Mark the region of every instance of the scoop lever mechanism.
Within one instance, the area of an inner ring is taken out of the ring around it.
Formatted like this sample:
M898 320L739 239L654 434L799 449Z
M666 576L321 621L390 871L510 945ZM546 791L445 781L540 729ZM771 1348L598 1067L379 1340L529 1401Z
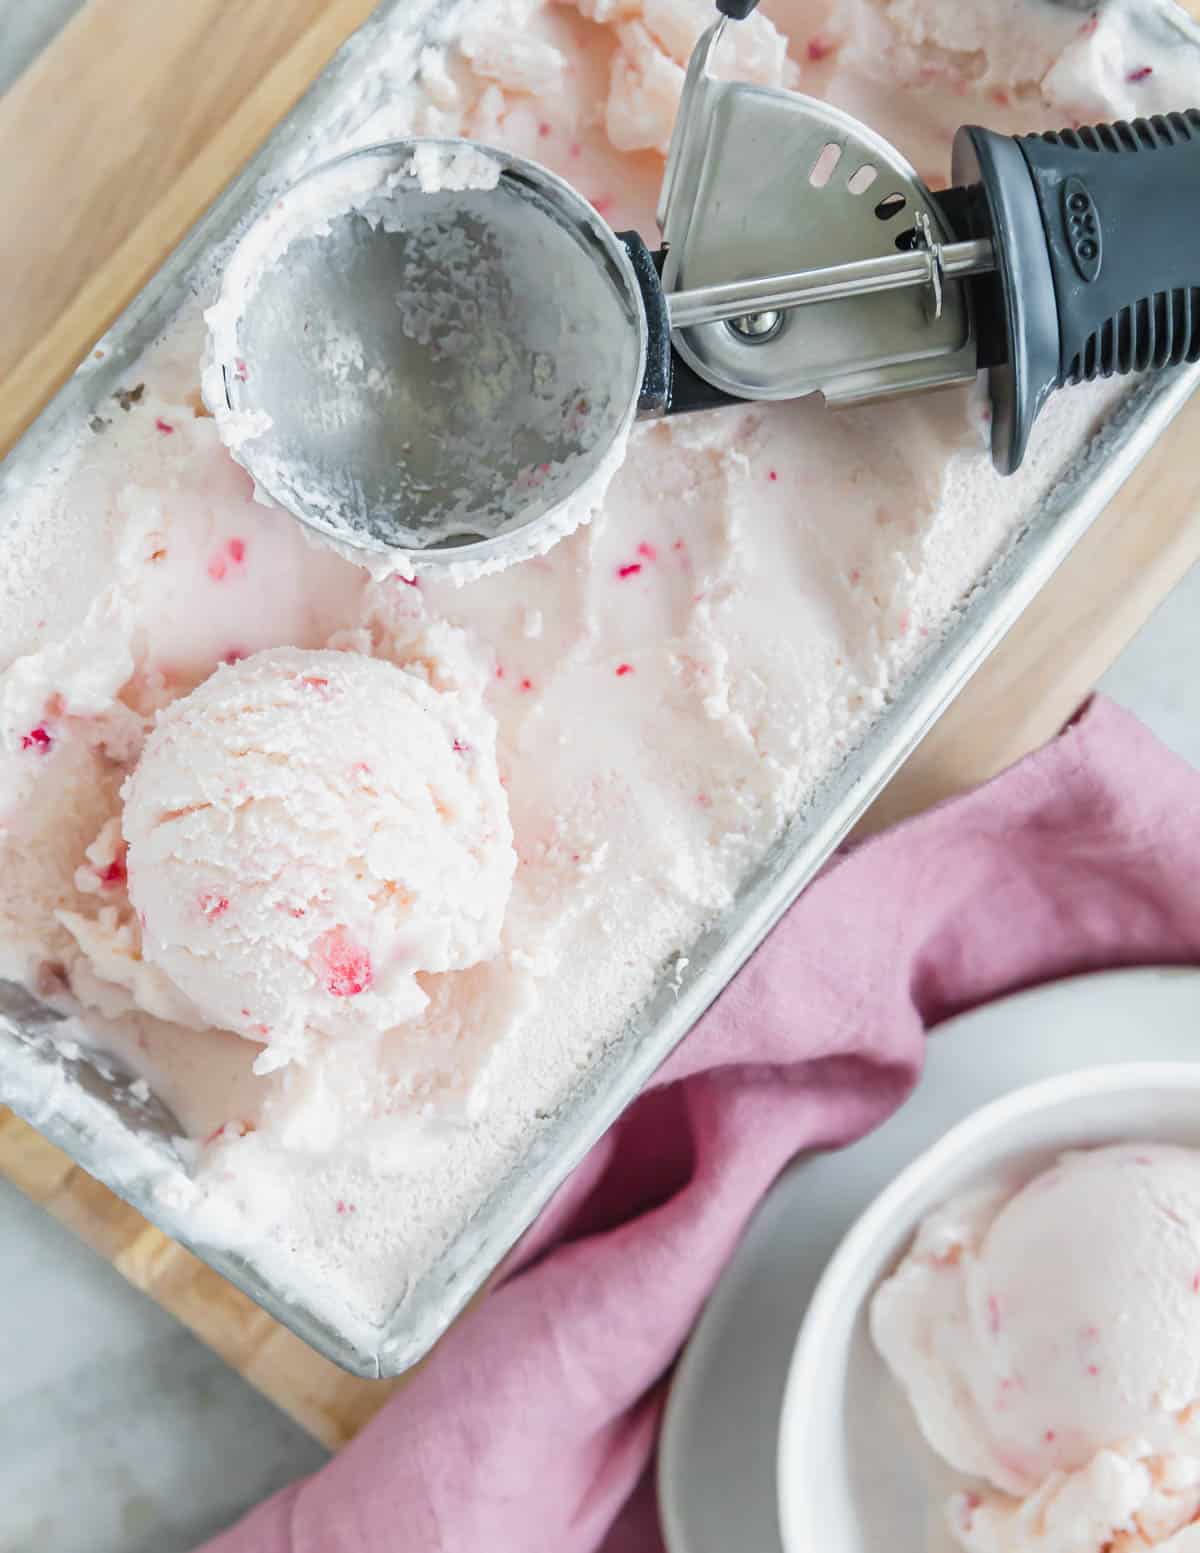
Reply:
M643 398L642 413L670 413L735 400L788 398L819 391L830 405L857 403L969 380L986 369L992 404L992 453L1001 474L1020 466L1035 418L1053 390L1085 379L1200 360L1200 268L1192 191L1200 186L1200 111L1011 137L968 124L955 137L949 190L932 193L896 148L839 109L796 93L716 78L710 63L726 29L754 10L754 0L719 0L721 15L698 41L687 72L658 211L664 246L637 273L656 277L646 299L658 399Z
M718 322L733 322L802 306L913 287L928 287L934 316L940 317L946 280L988 273L996 267L993 244L986 238L947 243L936 240L926 219L922 225L919 244L904 252L787 274L702 286L668 295L666 301L671 327L680 329ZM761 324L742 331L752 336L767 332Z

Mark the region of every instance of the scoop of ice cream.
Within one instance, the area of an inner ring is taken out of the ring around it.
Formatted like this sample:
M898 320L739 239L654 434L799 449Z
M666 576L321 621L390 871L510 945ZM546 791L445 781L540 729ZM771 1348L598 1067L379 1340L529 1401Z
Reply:
M874 1342L907 1393L927 1441L953 1467L989 1481L1005 1496L966 1494L955 1505L951 1527L969 1549L1050 1548L1091 1553L1125 1531L1146 1538L1130 1546L1153 1546L1192 1520L1200 1506L1200 1152L1168 1146L1131 1144L1069 1154L1019 1190L997 1189L963 1196L928 1217L898 1270L877 1292L870 1311Z
M427 1003L418 973L460 970L496 953L515 863L506 799L496 768L494 722L476 699L439 690L389 663L350 653L280 648L225 666L163 712L123 793L129 895L143 925L143 958L160 968L209 1021L265 1045L256 1067L265 1072L305 1052L312 1036L370 1035L414 1017Z

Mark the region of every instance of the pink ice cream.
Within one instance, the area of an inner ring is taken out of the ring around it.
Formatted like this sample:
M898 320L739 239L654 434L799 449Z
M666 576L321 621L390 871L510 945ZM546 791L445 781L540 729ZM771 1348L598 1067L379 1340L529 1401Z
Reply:
M1173 1535L1200 1518L1200 1152L1163 1145L1129 1144L1066 1155L1018 1190L1008 1185L959 1197L925 1219L905 1260L874 1297L870 1324L876 1345L906 1393L929 1445L953 1467L981 1482L950 1505L950 1526L960 1544L975 1553L1044 1549L1051 1553L1103 1553L1147 1547L1184 1548Z
M357 653L279 648L225 666L161 713L123 792L129 899L142 925L142 957L194 1003L202 1022L231 1030L264 1046L254 1070L262 1073L307 1054L315 1038L363 1039L415 1019L429 1002L417 973L460 971L496 954L515 861L506 800L495 764L495 722L474 697L435 689L411 672Z
M698 936L722 919L790 823L862 740L1125 388L1099 383L1053 397L1018 476L1002 482L990 467L986 398L977 388L830 413L817 400L745 406L636 426L598 514L544 557L457 588L444 580L378 581L260 502L199 397L204 309L219 291L216 266L194 300L56 455L44 481L2 492L11 514L0 576L0 975L24 981L80 1017L76 1033L133 1065L181 1121L183 1162L159 1191L195 1241L239 1249L262 1273L365 1343L537 1155L542 1138L655 996L684 976ZM446 8L413 46L425 0L409 0L363 41L357 89L328 101L280 180L355 147L415 135L466 135L535 159L570 180L614 227L655 235L654 212L689 49L714 15L710 0L516 0ZM1194 56L1136 27L1124 3L1091 14L1037 0L766 0L765 10L727 30L718 71L820 96L868 120L936 184L947 178L952 130L969 120L1012 132L1182 105L1196 96ZM351 717L293 678L278 707L257 674L317 660ZM235 690L234 722L246 718L252 791L226 793L238 752L213 714ZM478 767L455 765L464 728ZM80 371L107 370L104 340Z

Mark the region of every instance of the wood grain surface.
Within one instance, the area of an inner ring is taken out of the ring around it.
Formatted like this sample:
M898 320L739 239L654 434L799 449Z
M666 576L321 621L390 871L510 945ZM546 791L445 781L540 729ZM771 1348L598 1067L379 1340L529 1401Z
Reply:
M375 0L91 0L0 101L0 293L7 301L0 336L0 454L5 450L72 370L92 341L103 332L371 10Z
M0 451L7 447L351 32L371 10L371 0L92 0L0 104L0 293L8 300L0 340ZM1055 733L1176 580L1200 557L1200 510L1197 495L1200 398L1190 405L864 819L862 830L877 829L990 776ZM0 1109L0 1171L184 1323L315 1436L336 1449L376 1411L396 1383L357 1381L317 1356L197 1259L169 1240L22 1122Z

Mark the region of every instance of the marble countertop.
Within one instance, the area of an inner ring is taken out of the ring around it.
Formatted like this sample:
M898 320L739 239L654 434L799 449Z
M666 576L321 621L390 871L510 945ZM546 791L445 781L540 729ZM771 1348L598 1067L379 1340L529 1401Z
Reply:
M0 1181L0 1553L182 1553L229 1524L241 1511L324 1460L325 1451L156 1305L129 1286L118 1273L7 1183Z
M124 1282L120 1275L4 1182L0 1182L0 1553L184 1553L273 1490L322 1463L324 1451L167 1315ZM1169 746L1200 767L1200 568L1185 578L1113 666L1100 687L1138 714ZM0 0L0 92L77 8L81 0Z
M1135 636L1101 681L1099 688L1135 713L1166 745L1200 769L1200 566L1188 573L1163 602L1144 628Z
M85 0L31 0L0 0L0 93L4 92L37 56L46 45L82 6Z

